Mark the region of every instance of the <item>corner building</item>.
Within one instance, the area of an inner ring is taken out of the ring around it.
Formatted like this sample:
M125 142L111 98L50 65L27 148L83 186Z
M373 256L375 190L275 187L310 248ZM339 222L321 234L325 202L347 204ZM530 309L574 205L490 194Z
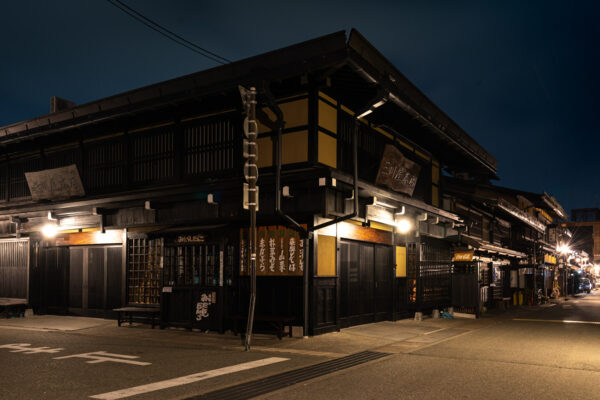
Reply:
M495 177L497 161L425 96L356 30L349 33L339 32L240 61L92 102L0 128L2 174L0 178L0 258L9 263L1 269L10 272L10 283L1 287L0 297L24 298L40 313L112 316L114 308L126 305L161 307L161 324L223 331L234 326L235 318L246 315L249 293L247 233L250 219L243 205L243 109L237 85L257 88L259 195L257 263L257 316L288 317L307 334L317 334L367 322L408 317L417 312L452 305L452 239L463 224L458 215L440 208L444 187L443 174L465 175L484 182ZM54 238L43 237L42 232L49 223L58 232Z

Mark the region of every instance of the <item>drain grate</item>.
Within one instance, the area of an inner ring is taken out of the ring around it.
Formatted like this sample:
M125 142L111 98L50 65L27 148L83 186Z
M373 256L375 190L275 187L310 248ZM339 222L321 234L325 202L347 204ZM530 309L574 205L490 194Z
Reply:
M238 400L247 399L271 392L277 390L305 381L341 370L370 361L378 359L390 355L387 353L365 351L344 357L286 372L249 382L233 386L186 399L187 400Z

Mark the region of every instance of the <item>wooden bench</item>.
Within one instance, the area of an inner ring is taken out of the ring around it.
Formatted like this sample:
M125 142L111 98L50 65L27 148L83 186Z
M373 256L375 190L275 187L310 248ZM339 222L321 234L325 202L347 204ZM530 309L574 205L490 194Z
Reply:
M136 321L139 320L146 322L150 321L153 329L156 324L156 320L157 321L160 314L160 307L123 307L119 308L113 309L113 311L117 312L118 318L118 326L120 327L122 322L128 320L131 326L132 323L135 316Z
M287 326L289 331L289 337L292 337L292 325L296 318L292 316L263 315L254 315L254 322L261 322L266 323L272 327L273 327L278 338L281 340L284 334L284 327ZM234 321L233 331L236 336L239 331L239 323L242 322L247 324L247 315L233 315L228 318Z

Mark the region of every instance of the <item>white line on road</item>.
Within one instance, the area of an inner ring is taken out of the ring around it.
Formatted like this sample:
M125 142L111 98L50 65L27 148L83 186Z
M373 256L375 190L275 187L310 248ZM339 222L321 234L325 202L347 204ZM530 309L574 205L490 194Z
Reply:
M271 357L265 359L253 361L217 369L157 382L101 394L90 396L92 399L114 400L168 388L192 383L219 376L255 368L288 360L288 358Z
M106 362L114 362L134 365L143 366L152 365L148 362L134 361L131 359L136 359L140 356L122 355L118 354L108 353L104 351L96 351L98 352L85 353L66 356L58 357L53 358L56 359L81 358L86 358L92 360L86 362L92 364Z
M424 333L424 335L428 335L434 333L442 331L448 328L441 328L439 329Z
M536 319L516 318L512 320L518 321L539 322L563 323L568 324L583 324L600 325L600 322L596 321L587 321L565 320L556 320Z

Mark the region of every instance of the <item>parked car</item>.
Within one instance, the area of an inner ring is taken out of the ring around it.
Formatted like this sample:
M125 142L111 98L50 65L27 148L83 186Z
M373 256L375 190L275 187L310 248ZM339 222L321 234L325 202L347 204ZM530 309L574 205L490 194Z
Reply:
M579 292L584 292L591 293L592 287L590 280L586 278L582 278L579 282L578 289Z

